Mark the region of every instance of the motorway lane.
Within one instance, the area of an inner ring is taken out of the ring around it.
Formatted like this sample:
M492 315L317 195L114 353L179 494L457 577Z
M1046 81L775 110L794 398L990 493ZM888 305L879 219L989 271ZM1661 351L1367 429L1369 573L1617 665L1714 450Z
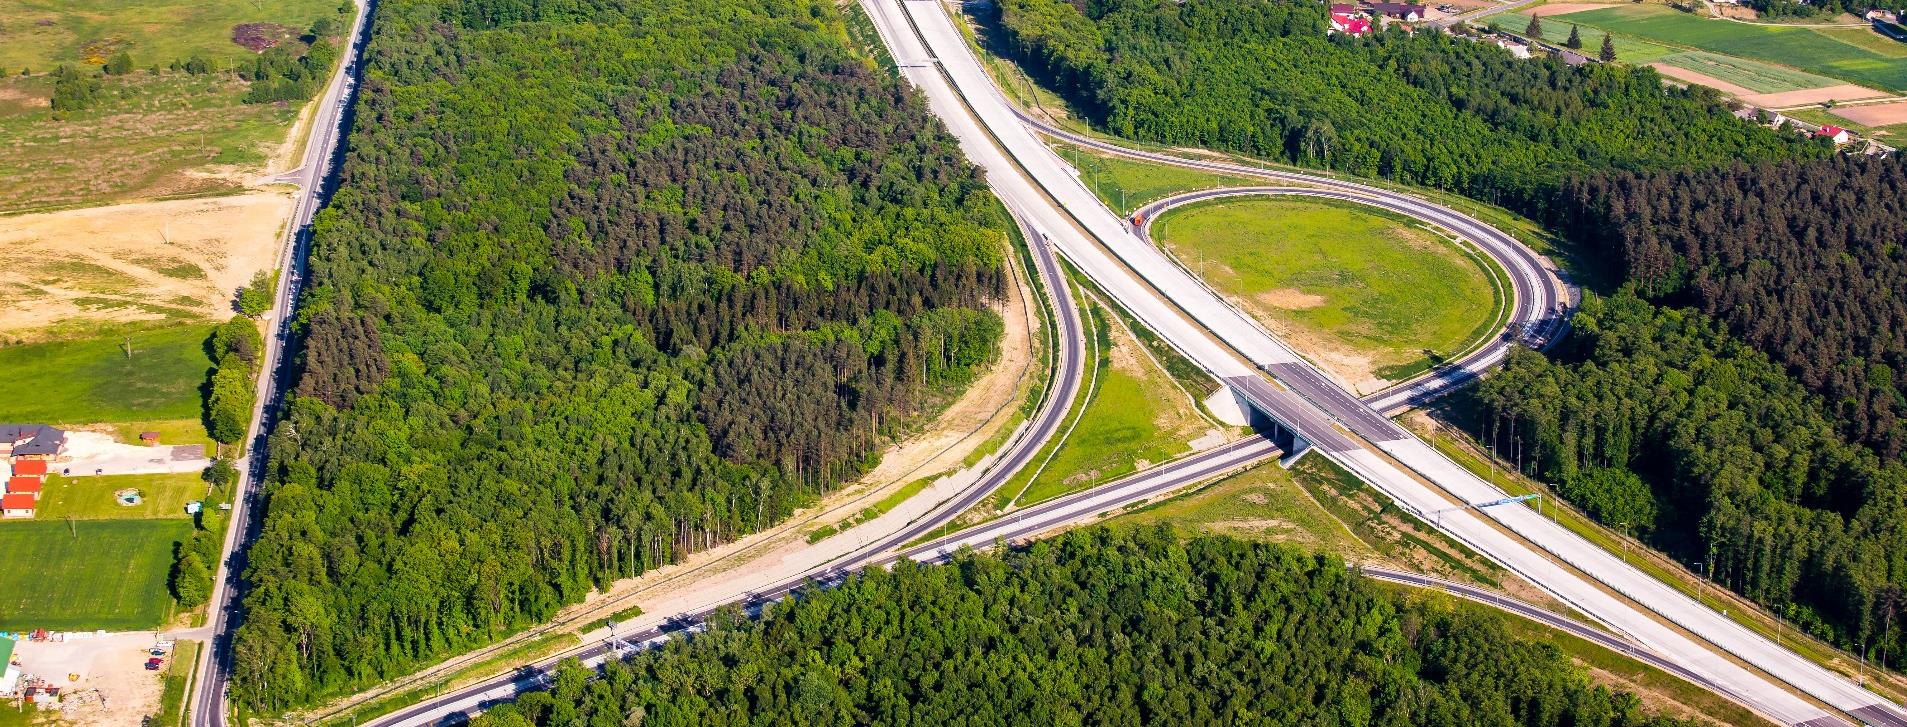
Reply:
M287 372L285 356L309 243L309 225L324 202L343 135L346 117L356 84L359 60L376 0L354 0L358 10L340 66L322 93L313 114L301 167L276 176L275 181L294 183L301 187L284 233L278 257L281 267L258 387L258 397L246 437L248 455L237 463L240 477L208 606L211 646L198 662L187 707L190 725L223 727L226 717L226 694L229 678L231 634L238 623L244 565L243 545L248 544L258 525L251 505L264 475L266 445Z
M1242 363L1230 353L1236 351L1258 366L1302 363L1289 349L1218 299L1130 231L1086 190L1073 171L1025 130L940 4L931 0L905 0L905 13L959 93L952 103L935 97L954 94L949 88L927 87L932 104L1000 191L1039 215L1038 207L1062 204L1079 227L1055 228L1058 248L1170 343L1209 370L1235 371ZM1441 518L1444 530L1583 612L1697 672L1763 714L1790 724L1838 723L1837 717L1729 660L1654 617L1660 617L1846 713L1887 713L1883 722L1892 725L1897 708L1836 675L1740 627L1568 531L1537 517L1529 509L1509 507L1489 510L1487 516L1530 541L1525 543L1465 510ZM1391 439L1383 432L1358 432L1358 418L1333 409L1329 413L1396 460L1366 450L1324 453L1413 512L1427 514L1452 504L1446 492L1467 503L1499 498L1503 494L1413 438ZM1156 316L1174 327L1160 327L1143 312L1156 310L1156 295L1163 295L1205 330L1229 344L1229 351L1185 330L1186 321ZM1018 168L997 166L981 146L996 140L1020 163ZM942 110L952 106L970 108L986 131L972 134L973 118L955 118ZM1038 180L1039 189L1027 195L1013 182L1022 172ZM893 0L865 0L873 15L893 13ZM1103 263L1106 249L1126 264L1114 270ZM1569 563L1596 580L1594 584L1557 562ZM1531 550L1532 543L1556 555L1557 561ZM1134 272L1151 285L1131 285ZM1628 595L1635 604L1611 595L1610 590ZM1472 497L1478 490L1493 493L1487 498ZM1655 616L1636 610L1636 603L1648 608ZM1080 227L1098 240L1082 239Z

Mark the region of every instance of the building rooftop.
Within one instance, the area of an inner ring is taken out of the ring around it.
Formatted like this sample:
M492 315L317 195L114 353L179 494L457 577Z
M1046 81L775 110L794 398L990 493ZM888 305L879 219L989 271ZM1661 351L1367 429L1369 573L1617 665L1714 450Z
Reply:
M41 460L19 460L12 463L12 472L13 476L44 475L49 472L48 462Z
M42 482L39 477L27 476L15 476L8 479L5 490L7 494L20 493L36 493L42 491Z
M33 495L26 493L9 493L0 496L0 510L36 510L36 500Z

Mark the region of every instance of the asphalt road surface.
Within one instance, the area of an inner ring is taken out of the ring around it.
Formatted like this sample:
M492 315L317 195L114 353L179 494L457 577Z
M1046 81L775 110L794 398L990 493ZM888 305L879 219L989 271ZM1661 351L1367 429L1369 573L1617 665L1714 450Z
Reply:
M187 707L191 725L223 727L226 718L225 697L229 679L231 635L238 623L238 610L242 598L243 546L249 543L258 526L251 506L263 474L269 430L286 381L285 353L308 250L310 224L329 192L358 72L358 61L375 0L353 0L359 8L342 64L319 98L300 168L278 175L275 181L301 186L281 243L279 285L270 314L271 335L267 337L256 406L245 438L247 456L237 462L240 477L207 610L212 646L198 662Z
M1088 191L1073 170L1035 138L996 87L941 4L933 0L863 0L897 60L937 65L944 75L923 80L918 67L910 74L1001 196L1048 232L1063 254L1151 329L1220 379L1291 371L1279 365L1306 363L1282 343L1220 299L1141 238ZM1897 706L1709 609L1526 507L1497 507L1479 514L1463 509L1438 518L1441 529L1615 631L1684 666L1757 711L1785 724L1834 725L1842 720L1777 683L1783 682L1840 712L1874 724L1907 725ZM1451 505L1499 500L1504 494L1411 436L1396 437L1395 426L1368 430L1364 404L1326 393L1303 398L1375 448L1323 453L1425 519ZM1434 205L1372 188L1418 206L1422 215L1440 214ZM1303 394L1315 381L1279 381ZM910 26L915 33L899 37L888 29ZM1740 666L1723 653L1750 664L1762 674ZM1342 184L1321 176L1306 183Z

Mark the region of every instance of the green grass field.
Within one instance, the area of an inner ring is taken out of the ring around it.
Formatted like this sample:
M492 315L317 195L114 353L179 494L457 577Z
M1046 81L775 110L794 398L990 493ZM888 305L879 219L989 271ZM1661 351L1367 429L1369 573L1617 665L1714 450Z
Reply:
M1617 33L1614 39L1619 60L1630 63L1646 63L1678 52L1673 48ZM1566 41L1571 29L1571 22L1567 20L1568 16L1553 16L1543 18L1543 39L1559 46ZM1521 35L1530 21L1530 15L1518 13L1502 13L1488 17L1488 23L1491 27ZM1581 31L1581 37L1584 47L1582 52L1586 55L1594 56L1600 48L1602 32L1584 26Z
M1869 87L1895 91L1907 91L1907 44L1885 45L1848 32L1798 26L1766 26L1707 19L1657 5L1636 4L1583 11L1545 18L1545 25L1575 23L1665 45L1682 46L1738 57L1775 63Z
M13 346L0 348L0 370L8 373L0 379L0 422L29 422L82 424L129 421L197 419L202 411L200 388L212 364L202 349L212 327L208 325L184 325L133 331L126 334ZM128 358L121 345L130 340L133 354Z
M1434 360L1464 351L1491 327L1496 311L1496 295L1486 269L1449 242L1400 218L1350 204L1288 197L1224 199L1171 210L1154 224L1153 232L1184 262L1221 290L1244 301L1252 311L1302 334L1293 338L1370 357L1374 375L1393 379L1418 371Z
M1139 460L1157 464L1187 452L1190 440L1210 425L1193 410L1187 395L1174 384L1167 374L1139 351L1140 344L1122 331L1115 336L1109 327L1118 325L1109 312L1095 305L1089 309L1097 330L1096 383L1077 422L1035 479L1032 466L1001 488L1007 500L1017 493L1019 505L1028 505L1079 490L1136 471ZM1135 365L1126 368L1112 363L1116 357L1135 361Z
M67 518L86 520L191 518L185 511L186 502L206 498L208 486L198 473L170 473L71 477L52 475L47 478L37 519L49 521L62 521ZM125 488L138 489L143 499L138 505L119 505L113 493Z
M54 83L49 75L0 75L0 213L139 198L189 196L233 191L242 187L242 178L225 175L190 175L183 172L212 165L260 166L283 140L300 109L297 105L242 104L245 83L225 73L199 76L168 72L155 75L141 70L130 75L104 78L101 100L93 109L55 114L47 104Z
M36 519L32 521L0 522L0 553L6 553L5 565L0 565L0 630L43 628L59 630L132 630L154 628L167 617L170 600L166 585L174 543L188 538L193 524L185 519L65 522Z
M1252 540L1290 543L1310 550L1332 553L1354 562L1369 559L1377 553L1326 510L1294 481L1290 472L1274 464L1264 464L1149 508L1118 516L1107 522L1112 527L1140 527L1169 522L1182 532L1220 534Z
M1173 166L1142 162L1092 153L1070 145L1058 144L1053 147L1066 161L1080 171L1081 179L1109 206L1125 216L1153 201L1184 192L1222 187L1247 186L1265 182L1209 173Z
M302 31L321 17L339 18L340 0L274 0L265 3L246 0L0 0L0 68L12 75L27 66L39 72L58 64L102 63L108 54L127 51L141 68L155 63L163 65L195 55L230 64L252 54L231 40L233 27L242 23L264 22L288 25Z
M1713 78L1745 88L1758 93L1773 93L1836 85L1836 80L1752 60L1699 51L1671 54L1658 60L1662 63L1698 72Z

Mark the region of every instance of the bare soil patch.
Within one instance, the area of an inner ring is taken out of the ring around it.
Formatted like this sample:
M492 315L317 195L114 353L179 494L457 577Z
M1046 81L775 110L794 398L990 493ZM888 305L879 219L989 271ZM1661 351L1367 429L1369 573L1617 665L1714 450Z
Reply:
M1742 101L1764 107L1778 108L1808 104L1878 98L1890 95L1886 92L1851 84L1839 84L1831 86L1775 93L1739 95Z
M297 36L298 32L294 27L276 23L243 23L232 27L232 41L237 44L255 53L262 52Z
M1585 3L1581 2L1569 3L1550 3L1537 6L1528 10L1530 14L1539 17L1545 17L1606 8L1616 5L1615 3Z
M1261 302L1273 307L1293 310L1314 308L1323 305L1328 301L1322 296L1306 292L1293 288L1280 288L1262 293L1258 297Z
M1651 63L1647 65L1664 76L1687 82L1705 86L1716 89L1727 94L1745 99L1757 95L1751 90L1696 71L1663 63ZM1762 94L1766 95L1779 95L1777 94Z
M1858 124L1874 127L1902 124L1907 124L1907 101L1832 108L1830 113Z
M258 271L274 267L279 230L290 210L293 198L286 192L262 191L228 197L125 204L0 218L0 247L9 250L11 263L0 266L0 339L18 341L41 340L76 327L100 323L221 318L229 314L232 295Z
M156 712L160 701L162 672L145 671L146 649L156 642L156 634L147 631L112 633L96 636L88 632L81 639L71 635L63 642L17 642L15 654L23 671L48 679L67 692L62 713L64 723L80 725L136 725L142 717Z

